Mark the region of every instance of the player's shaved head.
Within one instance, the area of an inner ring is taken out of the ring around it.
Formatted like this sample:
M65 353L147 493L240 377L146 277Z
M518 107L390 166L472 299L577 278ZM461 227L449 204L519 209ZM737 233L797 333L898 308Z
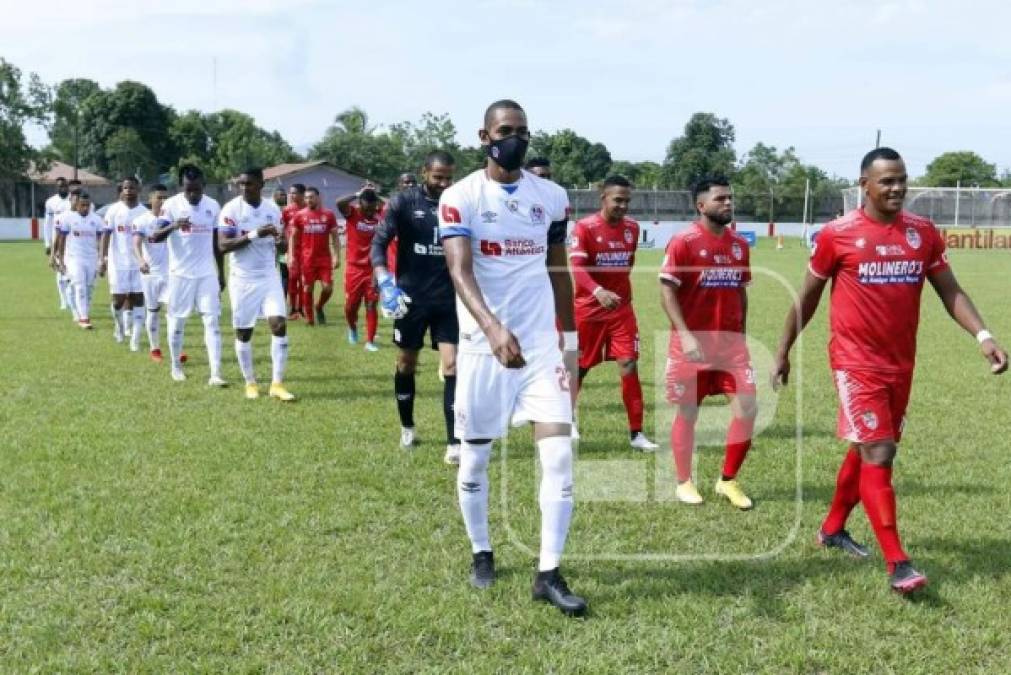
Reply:
M429 153L425 159L423 175L424 179L424 190L430 198L437 199L441 196L442 192L453 183L454 175L455 159L447 152L438 150Z
M525 111L516 101L509 99L501 99L490 104L487 108L484 115L484 128L490 131L490 127L494 123L496 115L501 111L508 110L517 111L525 115Z
M308 194L314 194L319 197L320 192L317 187L311 186L310 186L305 189L305 193Z
M78 179L75 178L68 181L67 184L72 188L75 186L81 186L82 182Z
M872 150L865 154L861 162L860 167L861 174L866 173L869 168L878 160L895 161L902 161L901 155L893 149L888 147L880 147Z
M259 167L250 167L243 170L241 175L245 175L249 178L253 178L262 184L264 179L263 176L263 169Z
M438 150L430 152L425 156L424 167L426 170L430 170L435 164L440 164L449 167L455 166L455 161L452 155L446 151Z
M56 185L65 187L69 184L68 183L67 179L63 177L60 177L56 179Z

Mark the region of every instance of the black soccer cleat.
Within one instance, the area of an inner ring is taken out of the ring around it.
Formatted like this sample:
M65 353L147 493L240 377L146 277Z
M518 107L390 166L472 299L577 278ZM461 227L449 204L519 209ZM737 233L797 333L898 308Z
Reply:
M532 589L532 598L550 603L556 607L564 614L571 617L581 617L586 613L588 605L584 599L573 594L568 587L558 568L547 571L537 572Z
M860 559L867 559L871 553L862 545L853 540L847 530L843 529L832 535L825 534L823 531L819 530L817 537L818 544L827 548L836 548L840 549L851 556Z
M486 589L493 585L495 578L495 569L493 551L482 551L474 554L471 569L470 582L475 588Z
M316 308L315 311L316 323L319 325L326 325L326 320L324 310L321 308Z
M910 561L904 561L896 564L894 571L891 573L889 581L891 589L896 592L904 595L909 594L926 586L928 581L926 576L913 568Z

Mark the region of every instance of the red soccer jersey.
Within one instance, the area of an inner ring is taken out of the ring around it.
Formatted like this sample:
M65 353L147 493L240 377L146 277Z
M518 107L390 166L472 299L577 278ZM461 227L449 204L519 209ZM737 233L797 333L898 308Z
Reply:
M949 269L944 242L932 222L919 216L903 211L893 224L878 223L867 216L863 209L857 209L828 224L819 232L809 266L811 273L823 279L832 279L830 310L831 337L829 343L830 365L835 370L870 370L893 373L911 372L914 366L921 294L926 276Z
M332 263L331 251L329 245L331 232L336 232L338 227L335 214L330 210L323 208L312 210L307 207L299 211L292 220L292 225L299 233L299 247L303 264L322 263Z
M659 277L676 285L676 296L687 326L699 342L705 361L714 364L725 364L748 359L743 333L745 318L744 289L751 282L750 253L747 241L727 227L721 236L716 236L700 223L696 222L668 242ZM679 334L672 329L669 344L669 356L675 360L683 359Z
M286 240L290 240L292 232L293 222L296 215L304 206L300 206L294 203L289 203L282 209L281 216L281 222L283 226L283 233ZM289 260L301 260L300 252L296 251L291 251L288 256Z
M578 319L586 321L601 320L613 315L617 311L631 306L632 292L630 276L635 257L639 235L639 225L634 219L626 218L615 224L609 224L599 213L579 220L572 231L569 257L574 270L576 283L574 305ZM620 307L609 310L603 307L592 293L598 286L613 292L622 298Z
M370 252L372 240L381 217L381 212L377 212L371 219L365 219L359 208L351 205L346 218L346 232L347 264L361 267L364 266L371 267Z

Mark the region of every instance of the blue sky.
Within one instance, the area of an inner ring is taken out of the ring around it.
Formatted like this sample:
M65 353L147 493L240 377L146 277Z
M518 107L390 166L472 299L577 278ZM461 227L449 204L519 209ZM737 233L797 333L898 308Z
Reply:
M533 128L552 130L568 127L593 140L605 143L615 159L662 161L666 146L694 111L709 111L730 119L736 128L739 156L759 141L781 148L792 144L803 160L849 178L881 127L883 142L903 152L914 176L936 155L947 150L974 150L1002 170L1011 168L1011 40L1007 39L1011 8L1007 3L910 0L792 1L556 0L401 2L173 0L160 6L119 0L52 0L44 5L16 4L0 26L0 56L52 83L71 76L89 77L108 87L125 78L143 81L176 110L232 107L252 114L263 128L276 129L299 148L317 140L338 111L357 103L379 124L418 119L423 112L449 113L459 129L461 142L473 144L483 108L495 98L512 97L524 104Z

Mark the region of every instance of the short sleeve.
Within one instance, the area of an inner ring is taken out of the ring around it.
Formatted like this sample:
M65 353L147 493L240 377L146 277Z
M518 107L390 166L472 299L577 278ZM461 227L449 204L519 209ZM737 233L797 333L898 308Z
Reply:
M113 229L113 222L117 212L117 208L110 208L105 213L104 217L100 218L101 224L100 232L111 232Z
M462 191L450 189L443 192L439 204L439 232L440 240L459 236L472 237L472 210Z
M931 225L929 228L931 243L931 256L927 263L927 267L926 272L928 276L942 272L950 268L946 250L946 244L936 226Z
M673 237L668 243L658 276L662 280L670 282L679 287L683 281L683 273L682 269L690 266L690 261L688 258L688 248L683 238L679 237Z
M742 270L742 281L744 285L750 285L752 281L752 273L750 263L750 248L745 240L739 244L742 246L743 258L741 262Z
M570 239L570 246L569 259L577 258L584 260L589 258L589 252L586 243L586 230L581 223L577 223L573 229L572 235Z
M232 212L232 211L227 204L219 213L217 221L217 228L223 232L229 237L235 237L238 230L237 223Z
M63 214L59 214L56 218L54 225L59 232L66 234L70 232L70 229L66 222L66 220L63 216Z
M808 267L810 272L815 276L822 279L828 279L834 276L837 267L838 261L834 237L834 231L832 227L824 227L818 234L812 248L812 252Z
M327 212L328 217L327 221L329 230L334 232L338 231L338 224L336 216L331 210Z

